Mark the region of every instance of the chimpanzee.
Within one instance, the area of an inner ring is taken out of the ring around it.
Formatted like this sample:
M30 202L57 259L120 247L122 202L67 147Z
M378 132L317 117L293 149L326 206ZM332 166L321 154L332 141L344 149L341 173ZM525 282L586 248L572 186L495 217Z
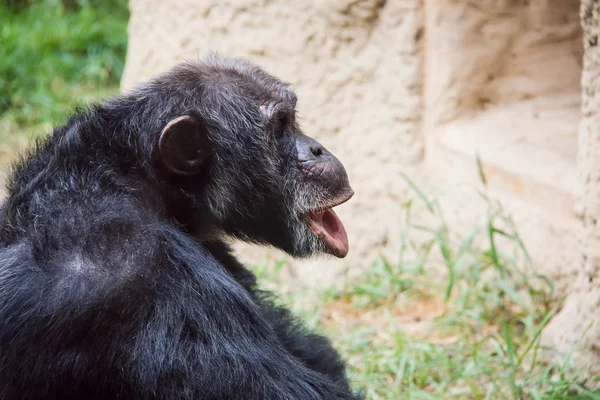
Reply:
M184 62L131 92L79 111L24 156L9 176L7 198L0 211L0 399L199 399L206 400L361 399L349 386L343 361L327 339L307 330L288 310L275 304L270 295L258 289L254 275L234 258L228 244L230 238L277 247L297 258L322 253L344 258L349 247L345 228L332 209L354 195L343 166L335 156L301 132L295 117L296 96L289 86L249 62L212 55L200 60Z

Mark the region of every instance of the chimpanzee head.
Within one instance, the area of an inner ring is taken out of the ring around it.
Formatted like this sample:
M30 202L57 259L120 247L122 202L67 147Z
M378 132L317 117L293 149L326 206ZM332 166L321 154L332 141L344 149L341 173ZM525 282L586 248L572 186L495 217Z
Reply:
M210 56L206 60L184 63L153 81L149 87L168 104L155 152L156 163L181 194L180 199L190 205L194 215L191 231L199 237L208 236L206 231L215 231L247 241L273 245L296 257L305 257L319 252L345 258L349 248L347 235L342 223L332 208L350 199L353 194L345 169L338 159L315 140L303 134L296 120L296 96L288 86L255 66L243 61Z

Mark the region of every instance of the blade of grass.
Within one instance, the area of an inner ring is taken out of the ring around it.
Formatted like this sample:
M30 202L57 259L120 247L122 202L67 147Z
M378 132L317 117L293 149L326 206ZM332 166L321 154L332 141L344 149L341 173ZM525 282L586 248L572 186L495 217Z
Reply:
M417 195L420 200L425 204L430 213L434 214L434 209L433 204L429 199L416 185L405 173L401 173L401 175L407 183L413 190Z
M535 331L532 337L519 357L517 364L519 368L522 364L524 359L527 355L531 349L541 336L543 330L550 320L553 317L560 307L560 304L557 304L551 311L547 313ZM535 364L535 355L534 357L534 361L531 365Z
M520 400L519 392L518 391L516 381L516 366L515 362L516 352L512 334L510 329L508 323L504 322L502 324L502 335L504 339L506 346L506 350L508 358L509 368L509 383L511 390L512 395L514 400Z
M480 181L484 184L482 185L487 186L487 180L484 171L482 162L480 157L478 153L477 152L476 159L477 167L479 175Z

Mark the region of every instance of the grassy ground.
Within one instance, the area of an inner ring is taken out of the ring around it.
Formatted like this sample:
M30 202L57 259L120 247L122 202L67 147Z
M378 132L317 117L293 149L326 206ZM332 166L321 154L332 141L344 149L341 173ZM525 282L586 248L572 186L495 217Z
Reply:
M552 288L544 278L533 275L528 269L528 258L509 216L483 192L479 195L489 208L488 222L462 237L451 235L438 202L422 193L414 185L415 197L404 204L406 222L401 232L404 244L402 261L396 266L382 258L374 261L360 280L347 281L343 290L299 291L280 279L279 274L285 263L269 268L264 265L255 267L266 287L274 290L312 326L327 333L349 361L352 376L357 386L365 388L368 399L594 399L600 396L584 392L574 395L579 386L576 372L569 369L568 357L561 365L547 365L540 361L540 333L559 305L552 301ZM0 169L34 136L46 133L52 125L64 120L73 107L117 92L126 50L127 0L0 0ZM425 210L433 222L424 227L410 218L417 207ZM431 269L440 259L445 272L442 278ZM507 253L499 252L499 241L504 241L503 249L512 249Z

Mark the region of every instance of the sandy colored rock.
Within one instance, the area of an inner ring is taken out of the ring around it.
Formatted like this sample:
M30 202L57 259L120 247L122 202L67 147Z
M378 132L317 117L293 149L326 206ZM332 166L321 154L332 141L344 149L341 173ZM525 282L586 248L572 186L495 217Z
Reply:
M576 196L579 179L577 167L578 131L580 117L582 37L578 0L534 0L526 2L514 0L426 0L425 5L425 61L423 126L426 140L425 165L435 188L453 183L471 184L478 180L474 157L480 154L492 193L511 212L539 272L553 276L560 294L573 282L576 271L572 266L577 253L575 234L579 226L576 213ZM474 191L462 190L454 193L445 200L451 226L470 226L485 215Z
M598 35L600 35L600 2L593 0L582 0L581 5L581 17L584 30L584 42L585 50L582 83L583 87L582 120L580 130L580 150L579 161L582 185L581 196L581 213L583 217L583 227L578 233L580 247L579 251L580 257L572 267L579 271L578 278L560 313L552 320L544 333L543 343L549 347L548 352L554 355L557 359L562 360L573 350L572 361L591 378L600 376L600 228L598 222L600 215L600 85L600 50L598 46ZM600 386L600 382L589 381L591 386Z

